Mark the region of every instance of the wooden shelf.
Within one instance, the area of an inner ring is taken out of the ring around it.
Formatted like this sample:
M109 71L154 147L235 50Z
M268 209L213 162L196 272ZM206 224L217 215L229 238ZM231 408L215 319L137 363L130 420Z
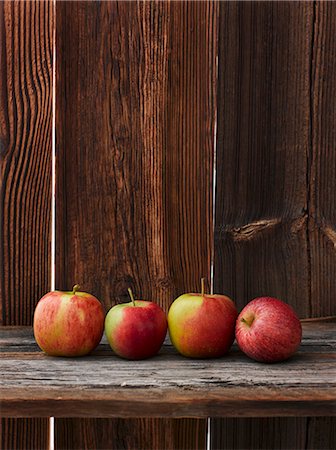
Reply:
M246 358L235 345L229 355L220 359L204 360L194 360L182 358L169 343L163 347L159 355L149 360L135 362L123 360L115 356L104 340L92 355L75 359L48 357L37 348L31 327L0 327L1 368L0 381L1 415L5 417L155 417L231 417L336 415L336 323L306 323L304 327L302 344L298 353L287 362L269 365L257 363Z

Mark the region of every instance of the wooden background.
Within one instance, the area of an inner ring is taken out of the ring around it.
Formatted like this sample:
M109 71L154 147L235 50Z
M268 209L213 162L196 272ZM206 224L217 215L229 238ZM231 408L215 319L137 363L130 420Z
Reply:
M56 288L65 289L76 283L98 296L108 307L124 299L129 285L139 297L157 300L167 310L173 299L182 292L199 289L199 277L214 274L214 290L230 295L240 308L253 297L267 293L281 298L293 305L301 317L335 314L336 236L334 203L336 187L335 119L336 5L330 2L56 2L56 21L52 2L0 3L0 137L1 173L0 258L1 319L3 325L31 325L34 307L40 296L50 288L52 75L56 70ZM55 449L145 448L150 449L205 448L207 425L205 420L141 420L71 419L55 421ZM331 448L335 439L336 420L328 418L211 419L211 449L270 448ZM44 449L49 441L47 420L2 420L2 448ZM53 24L56 28L56 67L52 67Z
M0 295L1 325L31 325L35 305L41 296L50 289L51 261L51 209L52 147L51 143L52 125L52 73L54 16L52 2L7 2L0 2L0 155L1 169L0 192ZM36 449L43 450L48 448L49 419L1 419L0 448L5 450L18 449Z

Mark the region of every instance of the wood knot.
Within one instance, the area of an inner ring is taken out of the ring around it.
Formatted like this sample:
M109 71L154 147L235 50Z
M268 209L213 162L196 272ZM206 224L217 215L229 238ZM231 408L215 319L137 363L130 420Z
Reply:
M174 285L173 280L169 277L164 277L158 279L155 284L156 287L163 290L172 290L174 289Z
M232 228L229 232L232 237L235 241L248 241L254 239L256 235L268 229L272 228L281 223L280 219L274 218L276 219L267 219L255 221L238 228Z

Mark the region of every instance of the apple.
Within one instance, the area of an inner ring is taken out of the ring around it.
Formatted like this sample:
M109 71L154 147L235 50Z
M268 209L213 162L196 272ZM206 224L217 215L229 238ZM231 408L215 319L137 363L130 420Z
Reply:
M131 298L131 302L119 304L112 307L107 314L105 320L105 334L112 349L117 355L126 359L135 360L145 359L156 355L160 349L166 336L167 330L167 322L166 315L162 308L154 302L142 300L135 300L131 289L127 289Z
M295 353L300 344L302 335L302 329L300 321L294 311L289 305L278 299L270 297L261 297L253 300L246 305L239 315L236 324L236 336L237 342L241 350L248 356L256 361L265 362L279 362L287 359Z
M202 286L201 293L190 293L184 294L177 298L172 304L168 313L168 326L171 341L175 348L184 356L194 358L210 358L222 356L228 352L234 341L235 322L238 314L235 306L232 300L228 296L216 294L213 295L205 294L204 283L205 279L202 279Z
M75 285L72 291L53 291L48 293L41 298L35 308L33 326L35 339L40 348L49 355L56 356L65 356L70 357L86 355L92 351L99 343L103 335L105 314L104 309L101 303L97 298L90 294L85 292L79 292L79 286Z

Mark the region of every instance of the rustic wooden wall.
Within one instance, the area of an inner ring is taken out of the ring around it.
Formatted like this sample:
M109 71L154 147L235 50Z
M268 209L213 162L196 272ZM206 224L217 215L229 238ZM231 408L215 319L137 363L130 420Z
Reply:
M113 304L126 298L129 285L140 298L157 300L167 310L174 298L186 290L198 290L201 275L209 277L212 245L212 184L214 136L217 4L210 2L114 2L56 2L57 99L56 130L57 134L56 257L56 287L64 289L77 283L100 298L108 308ZM206 420L93 420L55 420L56 448L205 448Z
M214 279L215 291L229 294L241 309L252 298L265 294L281 298L294 306L301 317L321 316L335 314L335 272L336 268L334 203L336 166L335 155L335 58L336 4L320 2L222 2L220 8L219 41L217 162ZM284 419L220 419L211 421L212 446L217 449L274 448L285 449L308 448L334 448L336 419ZM315 433L319 426L323 429L323 433Z
M52 85L53 7L52 2L7 2L0 2L0 159L1 163L0 200L0 290L1 294L0 309L0 324L5 325L32 325L33 312L37 301L50 287L51 163ZM48 447L48 419L1 419L1 449L44 449Z
M230 294L240 308L250 299L264 293L282 298L294 306L302 317L335 314L336 241L334 199L336 178L335 125L336 5L331 2L110 2L57 2L57 115L56 279L58 288L68 288L77 282L103 300L107 308L116 301L124 301L128 285L142 298L157 299L165 309L180 292L198 289L199 277L210 274L211 257L214 248L214 290ZM53 6L52 2L0 2L0 142L1 176L0 257L1 324L31 325L34 305L50 284L51 148ZM70 419L55 421L56 448L205 448L206 422L201 420L134 420ZM212 448L335 448L335 418L279 419L212 419ZM46 449L48 442L48 420L2 419L1 449ZM216 152L215 225L212 221L213 167ZM215 121L218 114L216 143Z

